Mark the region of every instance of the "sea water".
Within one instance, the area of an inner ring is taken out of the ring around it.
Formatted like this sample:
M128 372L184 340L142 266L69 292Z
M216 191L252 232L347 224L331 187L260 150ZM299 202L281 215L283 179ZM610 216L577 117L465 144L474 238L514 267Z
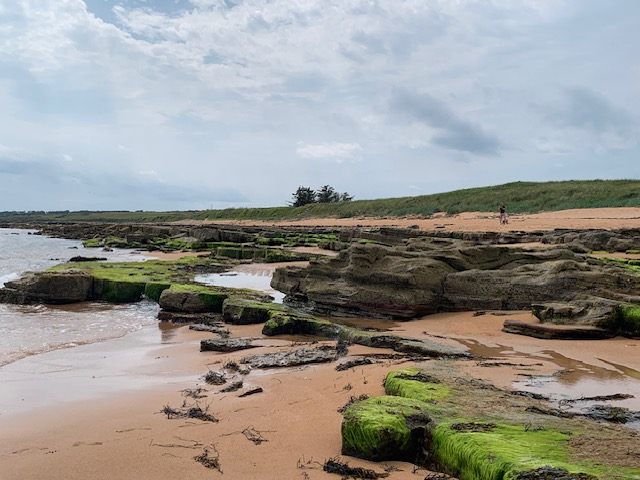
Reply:
M21 305L0 304L0 366L7 364L28 356L46 352L120 337L148 325L156 323L157 305L151 302L140 302L135 304L115 305L100 303L84 303L65 306ZM32 230L0 229L0 286L7 282L18 278L27 271L40 271L79 255L105 257L110 261L143 261L146 257L129 250L106 252L97 249L85 249L80 241L45 237Z

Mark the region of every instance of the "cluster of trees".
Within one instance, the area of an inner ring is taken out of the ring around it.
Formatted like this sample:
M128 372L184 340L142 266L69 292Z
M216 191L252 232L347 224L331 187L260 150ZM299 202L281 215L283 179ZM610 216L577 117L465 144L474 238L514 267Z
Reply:
M325 185L316 191L309 187L300 186L293 195L293 199L290 203L293 207L298 207L314 203L334 203L354 200L352 196L346 192L342 193L337 192L331 185Z

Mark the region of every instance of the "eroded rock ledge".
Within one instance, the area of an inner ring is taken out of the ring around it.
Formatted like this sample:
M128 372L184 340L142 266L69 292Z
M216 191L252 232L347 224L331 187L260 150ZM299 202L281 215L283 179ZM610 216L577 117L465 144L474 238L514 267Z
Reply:
M545 312L544 304L560 302L570 306L572 314L567 316L540 316L545 321L562 319L567 323L593 326L613 331L624 326L630 334L640 334L640 325L622 325L620 314L623 306L640 303L640 276L621 265L601 261L565 248L535 249L519 249L488 245L476 245L460 240L425 238L414 238L394 247L377 244L354 244L334 258L313 261L308 268L285 268L276 270L272 283L273 287L286 293L288 302L318 312L353 314L404 319L445 311L484 310L515 310L528 309L535 304L543 304L537 311Z
M494 386L461 376L447 364L430 362L427 371L414 368L405 368L390 372L385 379L385 396L355 399L343 408L342 437L342 453L370 460L409 460L463 479L490 480L618 480L640 478L637 435L631 430L611 425L604 428L602 424L585 417L559 417L548 413L544 401L515 396ZM597 447L585 452L579 446L586 443Z

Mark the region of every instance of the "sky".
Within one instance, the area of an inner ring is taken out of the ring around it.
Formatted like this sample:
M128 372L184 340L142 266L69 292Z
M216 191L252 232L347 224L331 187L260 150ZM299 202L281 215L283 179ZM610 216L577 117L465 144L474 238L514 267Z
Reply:
M0 0L0 210L166 210L285 205L299 184L317 188L327 183L360 199L415 195L522 180L640 178L640 1L631 0L283 0Z

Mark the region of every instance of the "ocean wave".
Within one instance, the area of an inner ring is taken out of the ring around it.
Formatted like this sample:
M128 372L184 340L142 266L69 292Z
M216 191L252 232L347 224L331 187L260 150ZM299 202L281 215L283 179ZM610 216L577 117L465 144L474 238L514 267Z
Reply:
M125 336L141 329L145 325L140 325L133 329L119 332L106 336L88 339L70 341L66 342L46 344L24 350L5 352L0 352L0 368L25 358L54 351L66 349L114 340Z
M15 280L19 278L19 272L11 272L11 273L0 275L0 288L4 286L5 283L11 281Z
M0 342L0 367L27 357L46 353L51 351L70 348L112 340L137 331L146 326L156 324L158 305L152 302L143 301L135 304L119 305L87 304L81 309L72 309L52 308L40 305L28 306L0 305Z

